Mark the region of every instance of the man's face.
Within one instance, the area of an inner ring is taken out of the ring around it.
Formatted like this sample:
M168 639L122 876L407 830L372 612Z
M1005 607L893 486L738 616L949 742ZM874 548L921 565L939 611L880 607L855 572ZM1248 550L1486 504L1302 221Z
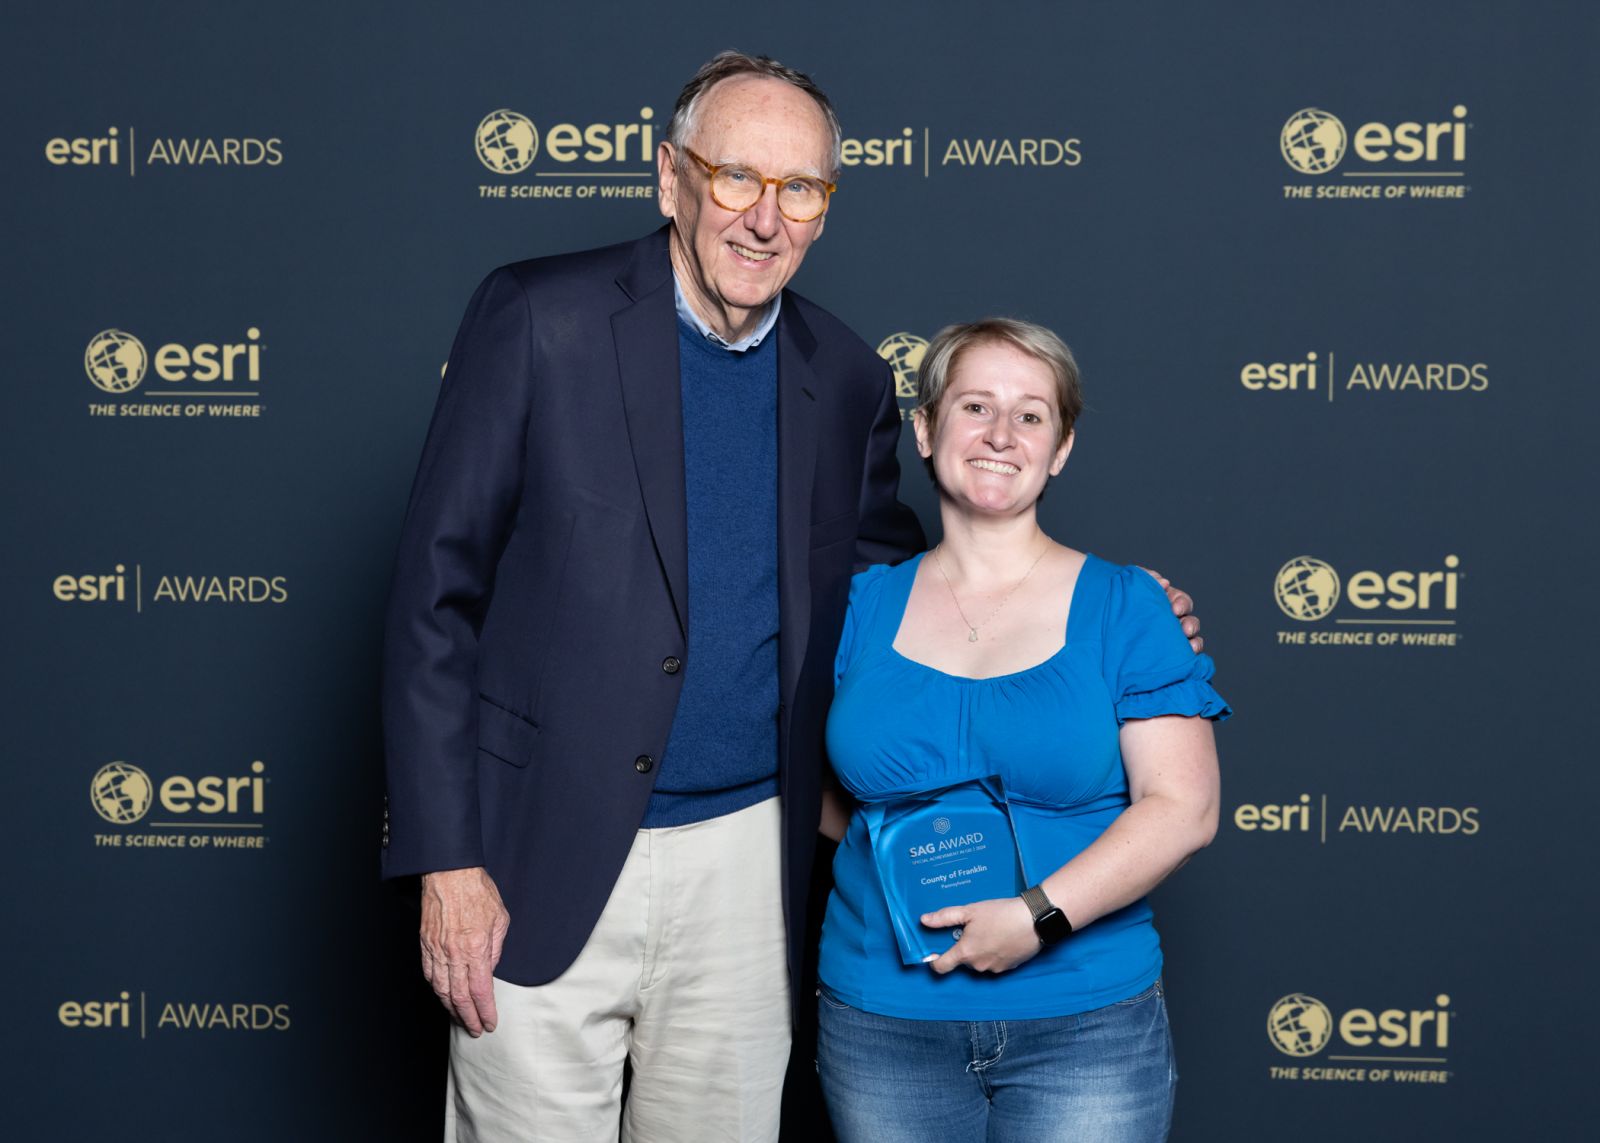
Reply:
M710 195L710 175L697 163L663 143L658 152L659 200L662 213L673 220L671 248L673 265L692 308L724 337L743 336L756 321L762 309L793 278L812 242L822 233L825 215L801 224L782 216L776 201L777 187L766 186L758 203L742 213L720 207ZM831 178L832 137L822 111L809 96L789 83L767 77L739 76L720 82L702 96L695 132L686 145L713 165L736 163L775 178L800 174Z

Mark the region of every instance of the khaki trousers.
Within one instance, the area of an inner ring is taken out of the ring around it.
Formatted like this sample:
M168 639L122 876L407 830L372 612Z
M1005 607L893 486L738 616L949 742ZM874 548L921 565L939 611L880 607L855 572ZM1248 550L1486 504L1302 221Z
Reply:
M617 1140L662 1143L680 1140L776 1141L791 1029L781 882L780 802L775 798L732 814L687 826L640 830L595 930L574 964L554 982L530 988L494 980L498 1030L473 1040L460 1026L453 1027L445 1133L447 1143ZM624 1058L633 1067L626 1108L620 1107ZM511 926L539 924L538 917L511 917Z

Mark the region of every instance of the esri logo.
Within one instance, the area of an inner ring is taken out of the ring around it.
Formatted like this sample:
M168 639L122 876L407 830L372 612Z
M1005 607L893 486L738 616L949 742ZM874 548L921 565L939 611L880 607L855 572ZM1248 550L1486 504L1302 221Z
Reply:
M105 393L120 394L130 392L138 387L144 378L148 364L148 355L143 344L136 336L117 329L107 329L94 336L87 346L84 359L85 369L91 382Z
M481 162L493 172L504 175L519 174L533 163L538 151L539 139L537 130L531 120L517 112L507 109L502 109L489 113L478 125L475 137L476 152Z
M1406 837L1465 838L1479 835L1484 827L1478 805L1407 804L1351 802L1341 807L1326 794L1301 793L1296 800L1239 803L1230 818L1234 827L1244 833L1288 837L1315 837L1323 846L1330 842L1330 822L1335 839L1347 834L1355 838Z
M1279 138L1283 156L1290 166L1303 174L1314 175L1326 173L1338 165L1346 152L1347 136L1343 124L1336 116L1315 108L1307 108L1297 112L1286 121Z
M1279 568L1273 580L1273 595L1280 612L1304 626L1276 632L1276 644L1299 646L1411 646L1456 647L1460 644L1459 619L1461 587L1465 577L1460 556L1447 553L1437 569L1406 567L1394 570L1365 568L1340 574L1331 563L1308 555L1294 557Z
M254 759L240 773L166 774L157 782L142 767L120 760L100 766L91 781L91 805L100 818L122 828L92 835L95 848L124 851L136 849L234 849L263 850L266 845L268 775L265 761Z
M1339 576L1333 567L1322 560L1306 555L1289 560L1277 573L1274 586L1274 596L1281 610L1291 618L1303 621L1314 621L1326 617L1339 602L1341 586Z
M639 107L634 121L547 121L542 130L527 116L505 107L491 112L476 124L473 147L481 164L503 180L477 186L478 199L525 200L651 199L655 194L655 130L652 107Z
M100 392L122 400L97 399L88 405L90 416L131 417L259 417L264 406L260 403L265 348L259 326L249 325L240 341L153 342L150 351L139 337L119 328L106 328L91 338L84 352L84 370L91 383ZM148 378L151 383L135 393Z
M140 1040L166 1032L182 1033L287 1031L292 1025L291 1005L286 1002L268 1003L255 998L230 1002L217 1000L213 995L200 1002L177 1000L162 1001L149 997L146 992L121 989L107 999L104 991L94 999L62 1001L56 1009L58 1023L62 1028L78 1030L136 1031ZM149 1018L159 1013L154 1022Z
M1471 188L1465 184L1469 124L1465 104L1452 105L1448 118L1432 121L1407 120L1398 122L1375 120L1361 122L1348 131L1338 116L1317 107L1306 107L1288 117L1280 131L1280 154L1297 175L1314 178L1318 182L1284 185L1283 198L1299 200L1402 200L1463 199ZM1337 178L1322 178L1336 172Z
M1243 365L1236 376L1241 387L1253 393L1293 393L1322 398L1331 405L1338 395L1375 397L1394 394L1435 393L1446 395L1485 392L1489 387L1488 364L1481 361L1379 359L1368 355L1345 352L1337 355L1329 348L1320 353L1315 350L1305 352L1302 359L1250 361ZM1336 360L1354 361L1343 375L1336 370Z
M142 171L160 168L241 168L276 167L284 163L283 140L276 136L268 138L248 137L157 136L143 153L137 146L138 133L133 125L126 125L126 148L121 128L110 125L102 135L60 136L49 139L43 148L46 161L54 167L90 167L106 169L125 169L131 179Z
M1268 1036L1273 1045L1284 1054L1297 1057L1309 1057L1321 1051L1329 1041L1333 1028L1333 1017L1328 1007L1319 1000L1306 994L1292 993L1280 999L1271 1006L1267 1023Z
M149 776L141 768L125 762L115 761L102 766L96 773L91 781L91 799L96 812L104 819L114 824L125 825L136 822L143 818L152 804L154 792Z
M46 142L45 153L47 161L53 166L97 166L103 163L116 168L119 164L119 128L111 125L103 136L57 137Z
M900 405L902 419L908 418L917 401L919 374L929 343L926 339L908 332L898 332L886 337L878 346L876 351L890 366L894 377L896 397Z
M101 1000L69 1001L62 1002L57 1009L58 1022L64 1027L74 1029L99 1029L130 1028L131 996L129 990L120 990L115 998ZM143 997L141 992L140 997L141 1033L142 1035Z
M1449 1083L1452 1073L1439 1065L1447 1065L1452 1020L1451 997L1443 992L1435 995L1432 1008L1346 1008L1337 1016L1323 1001L1298 991L1279 998L1269 1009L1266 1031L1270 1042L1278 1052L1304 1062L1331 1047L1324 1063L1277 1064L1268 1069L1273 1080L1349 1083Z

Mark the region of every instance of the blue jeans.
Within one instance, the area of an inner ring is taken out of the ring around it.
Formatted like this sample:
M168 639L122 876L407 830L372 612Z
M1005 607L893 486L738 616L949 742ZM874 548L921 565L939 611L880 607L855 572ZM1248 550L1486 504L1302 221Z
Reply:
M919 1143L1072 1141L1076 1143L1147 1143L1168 1138L1176 1079L1164 994L1159 981L1137 996L1096 1010L1065 1017L979 1022L900 1019L868 1013L844 1004L824 988L819 991L818 1071L834 1129L841 1143Z

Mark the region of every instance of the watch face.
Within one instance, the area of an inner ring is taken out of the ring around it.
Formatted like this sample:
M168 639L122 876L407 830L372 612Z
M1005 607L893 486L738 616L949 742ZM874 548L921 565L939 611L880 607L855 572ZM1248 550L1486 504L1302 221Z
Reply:
M1064 939L1072 933L1072 926L1060 908L1052 908L1035 920L1035 931L1045 944L1052 944Z

